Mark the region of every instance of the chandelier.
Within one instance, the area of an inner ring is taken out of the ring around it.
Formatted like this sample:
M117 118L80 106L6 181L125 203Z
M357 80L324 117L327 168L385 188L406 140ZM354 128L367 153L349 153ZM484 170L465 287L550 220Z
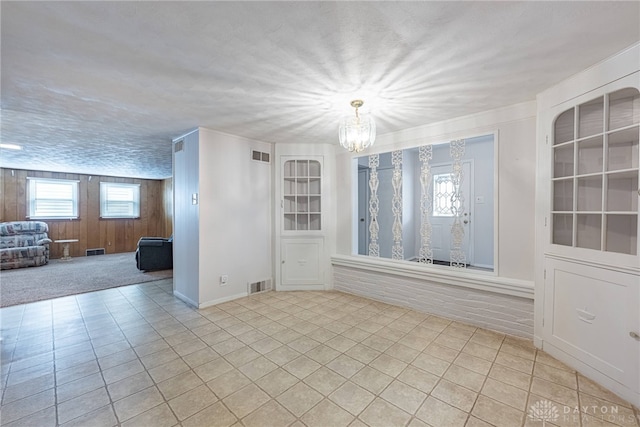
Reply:
M358 153L373 145L376 135L376 127L373 118L367 114L359 114L358 109L365 103L361 100L354 100L350 103L355 109L355 116L346 116L340 121L339 130L339 139L341 146L349 151Z

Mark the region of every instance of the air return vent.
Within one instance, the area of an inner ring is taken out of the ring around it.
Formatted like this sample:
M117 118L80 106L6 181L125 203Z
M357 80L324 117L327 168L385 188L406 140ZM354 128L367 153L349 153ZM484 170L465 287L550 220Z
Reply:
M86 256L103 255L105 254L105 249L103 248L96 248L92 249L87 249L86 252Z
M184 140L179 140L181 141L177 141L174 145L174 152L179 152L183 150Z
M268 163L270 163L270 154L265 152L261 152L256 150L251 150L252 160L257 161Z
M272 283L271 279L266 279L261 281L250 283L248 283L248 293L249 295L254 294L265 292L272 290Z

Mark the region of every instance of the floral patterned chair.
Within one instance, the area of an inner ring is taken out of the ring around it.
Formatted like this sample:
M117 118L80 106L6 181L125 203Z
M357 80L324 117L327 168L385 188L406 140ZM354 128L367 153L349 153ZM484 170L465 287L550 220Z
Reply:
M48 263L49 259L49 244L53 241L47 236L48 226L45 222L37 221L17 221L0 223L0 269L12 269L17 268L43 265Z

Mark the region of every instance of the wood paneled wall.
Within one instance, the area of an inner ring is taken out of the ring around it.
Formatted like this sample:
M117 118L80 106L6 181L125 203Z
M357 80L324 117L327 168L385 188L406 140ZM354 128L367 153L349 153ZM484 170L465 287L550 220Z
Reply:
M27 213L27 177L34 177L79 180L79 220L44 220L49 226L49 237L53 240L76 239L80 242L70 244L70 256L85 256L86 249L104 248L106 253L135 252L138 239L143 236L169 236L171 232L171 209L167 212L167 197L172 202L171 180L151 180L37 171L0 168L0 222L25 220ZM139 219L100 219L100 181L107 182L140 183L140 192L141 210ZM51 258L60 258L62 254L62 245L54 243L50 244Z
M164 216L165 221L164 226L164 232L163 236L167 237L173 234L173 182L172 178L168 178L162 181L163 185L163 194Z

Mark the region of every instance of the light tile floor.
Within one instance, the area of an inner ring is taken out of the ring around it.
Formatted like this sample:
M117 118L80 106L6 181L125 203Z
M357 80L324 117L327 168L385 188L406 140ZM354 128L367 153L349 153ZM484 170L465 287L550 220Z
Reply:
M2 404L0 412L2 426L232 426L384 427L527 426L555 425L562 426L638 426L638 412L627 403L541 351L537 351L530 342L418 312L338 292L270 292L196 311L172 296L170 280L148 284L136 285L1 309L2 335Z

